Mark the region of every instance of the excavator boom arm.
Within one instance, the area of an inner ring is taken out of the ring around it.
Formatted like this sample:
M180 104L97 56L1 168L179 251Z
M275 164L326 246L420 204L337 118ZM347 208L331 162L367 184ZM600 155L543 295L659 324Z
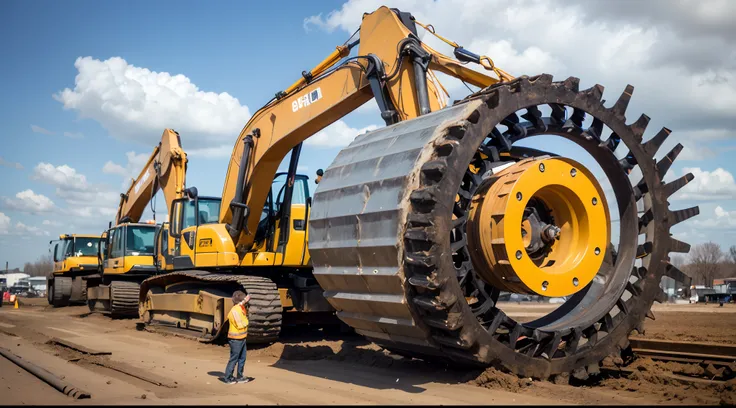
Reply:
M231 237L240 249L249 249L253 242L258 220L258 216L248 217L250 212L259 212L266 200L271 185L262 181L272 179L284 157L297 145L375 97L386 125L418 116L444 107L440 101L440 89L432 82L427 80L429 70L435 70L456 77L476 86L487 87L500 80L469 68L454 60L435 51L419 41L413 21L405 14L381 6L376 12L365 15L360 28L361 39L350 45L338 47L332 54L284 92L280 92L275 100L254 114L242 131L232 152L222 195L220 222L227 224ZM359 43L359 55L340 65L336 63ZM467 61L477 59L475 54L467 53Z
M138 222L146 206L159 190L163 190L168 211L172 201L182 197L184 193L187 160L185 152L182 150L179 133L167 128L163 133L160 143L155 147L147 162L136 179L134 179L126 192L122 194L115 221L115 225L125 222Z

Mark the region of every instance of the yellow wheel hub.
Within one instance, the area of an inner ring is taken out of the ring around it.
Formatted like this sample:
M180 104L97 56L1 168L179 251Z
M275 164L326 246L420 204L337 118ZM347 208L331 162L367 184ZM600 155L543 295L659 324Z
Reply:
M558 297L571 295L585 287L594 277L601 266L610 237L610 215L603 191L594 176L579 163L569 159L544 157L525 159L502 170L481 184L471 202L467 228L468 244L474 269L481 279L503 291Z

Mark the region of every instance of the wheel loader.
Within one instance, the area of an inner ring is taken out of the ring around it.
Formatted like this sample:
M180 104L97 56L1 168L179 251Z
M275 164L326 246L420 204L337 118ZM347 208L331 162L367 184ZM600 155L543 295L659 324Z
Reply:
M634 116L627 110L634 88L628 85L614 102L605 104L602 85L580 90L578 77L557 80L544 72L514 77L496 66L491 58L477 54L438 34L433 26L419 22L410 13L383 6L363 16L358 33L285 90L280 91L248 120L235 143L223 187L218 222L194 225L182 223L181 212L195 211L205 200L176 202L170 215L171 235L177 237L180 261L170 272L148 278L141 284L139 314L144 323L198 331L207 342L224 335L230 294L239 289L251 295L249 342L277 342L283 319L296 313L331 312L365 338L389 350L412 357L483 366L496 365L519 375L541 378L570 374L581 379L597 373L602 360L629 350L628 335L641 328L654 301L662 301L661 276L683 277L669 262L669 252L688 252L689 245L671 237L671 227L698 214L698 207L670 210L667 198L693 179L691 173L667 183L662 180L682 148L680 144L657 161L655 155L671 131L647 132L648 115ZM312 197L307 197L303 212L289 211L299 185L295 173L303 141L373 99L386 126L357 136L326 168ZM555 311L524 323L505 313L497 301L500 291L567 299ZM520 144L532 136L564 138L582 148L599 166L613 193L607 196L593 171L574 159ZM480 89L448 105L438 72ZM284 200L275 214L271 184L279 164L291 152ZM442 54L420 40L420 28L453 47L453 57ZM618 228L618 242L613 245L612 229Z
M96 273L98 265L97 248L101 236L76 234L61 234L58 240L49 240L50 250L52 255L53 267L52 273L47 277L47 297L49 305L56 307L63 307L72 304L85 304L87 294L85 277Z

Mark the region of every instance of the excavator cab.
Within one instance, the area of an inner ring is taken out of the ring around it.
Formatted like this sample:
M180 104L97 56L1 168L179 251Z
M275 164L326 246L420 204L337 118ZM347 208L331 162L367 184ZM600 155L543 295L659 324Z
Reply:
M170 217L170 225L161 231L161 238L157 240L159 269L167 270L190 267L194 266L195 249L198 227L202 225L218 223L221 199L217 197L201 197L196 194L196 190L190 189L190 196L177 199L173 201ZM208 257L207 248L212 246L212 239L205 238L199 240L196 256ZM210 261L216 263L216 258Z
M160 227L152 222L146 223L124 223L116 226L106 231L104 243L100 243L104 249L101 255L101 265L104 274L128 274L143 273L147 275L155 273L155 267L153 262L155 237Z
M83 278L96 272L98 267L98 261L96 257L97 248L100 237L91 235L63 234L55 241L50 241L53 264L53 274L47 278L47 291L49 304L59 307L74 303L86 301L86 282Z
M256 234L256 246L259 250L274 253L274 265L283 266L301 266L309 263L309 255L307 249L307 215L311 198L308 182L308 176L301 174L296 174L293 180L292 188L288 190L288 172L279 172L274 177L271 188L265 204L262 210ZM285 200L289 190L291 190L291 200ZM290 206L284 206L284 201L290 201Z

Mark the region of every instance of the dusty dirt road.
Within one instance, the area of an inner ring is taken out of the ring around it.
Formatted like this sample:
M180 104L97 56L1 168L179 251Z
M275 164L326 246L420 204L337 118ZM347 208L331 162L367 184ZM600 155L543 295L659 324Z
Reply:
M574 386L519 379L496 371L461 371L392 355L356 336L327 337L320 331L305 333L285 333L281 343L265 347L248 349L246 374L256 378L249 384L225 385L219 381L228 355L227 347L205 344L175 336L136 330L136 320L114 320L104 316L87 314L86 307L50 308L28 304L44 302L31 300L16 310L6 306L0 307L0 346L50 371L92 394L92 399L75 400L65 396L9 361L0 357L0 400L4 404L214 404L414 404L428 405L469 404L614 404L630 405L651 404L713 404L736 401L736 384L718 388L668 383L642 374L632 378L608 378L593 386ZM646 336L671 333L673 322L679 322L676 337L688 332L693 339L736 343L731 327L736 323L736 307L675 305L655 310L656 320L647 322ZM52 338L59 338L95 350L112 352L109 356L90 356L47 342ZM524 315L545 312L543 305L509 305L503 310ZM689 332L684 322L690 322L696 328ZM121 369L148 381L112 369ZM651 365L644 369L651 371L655 368Z

